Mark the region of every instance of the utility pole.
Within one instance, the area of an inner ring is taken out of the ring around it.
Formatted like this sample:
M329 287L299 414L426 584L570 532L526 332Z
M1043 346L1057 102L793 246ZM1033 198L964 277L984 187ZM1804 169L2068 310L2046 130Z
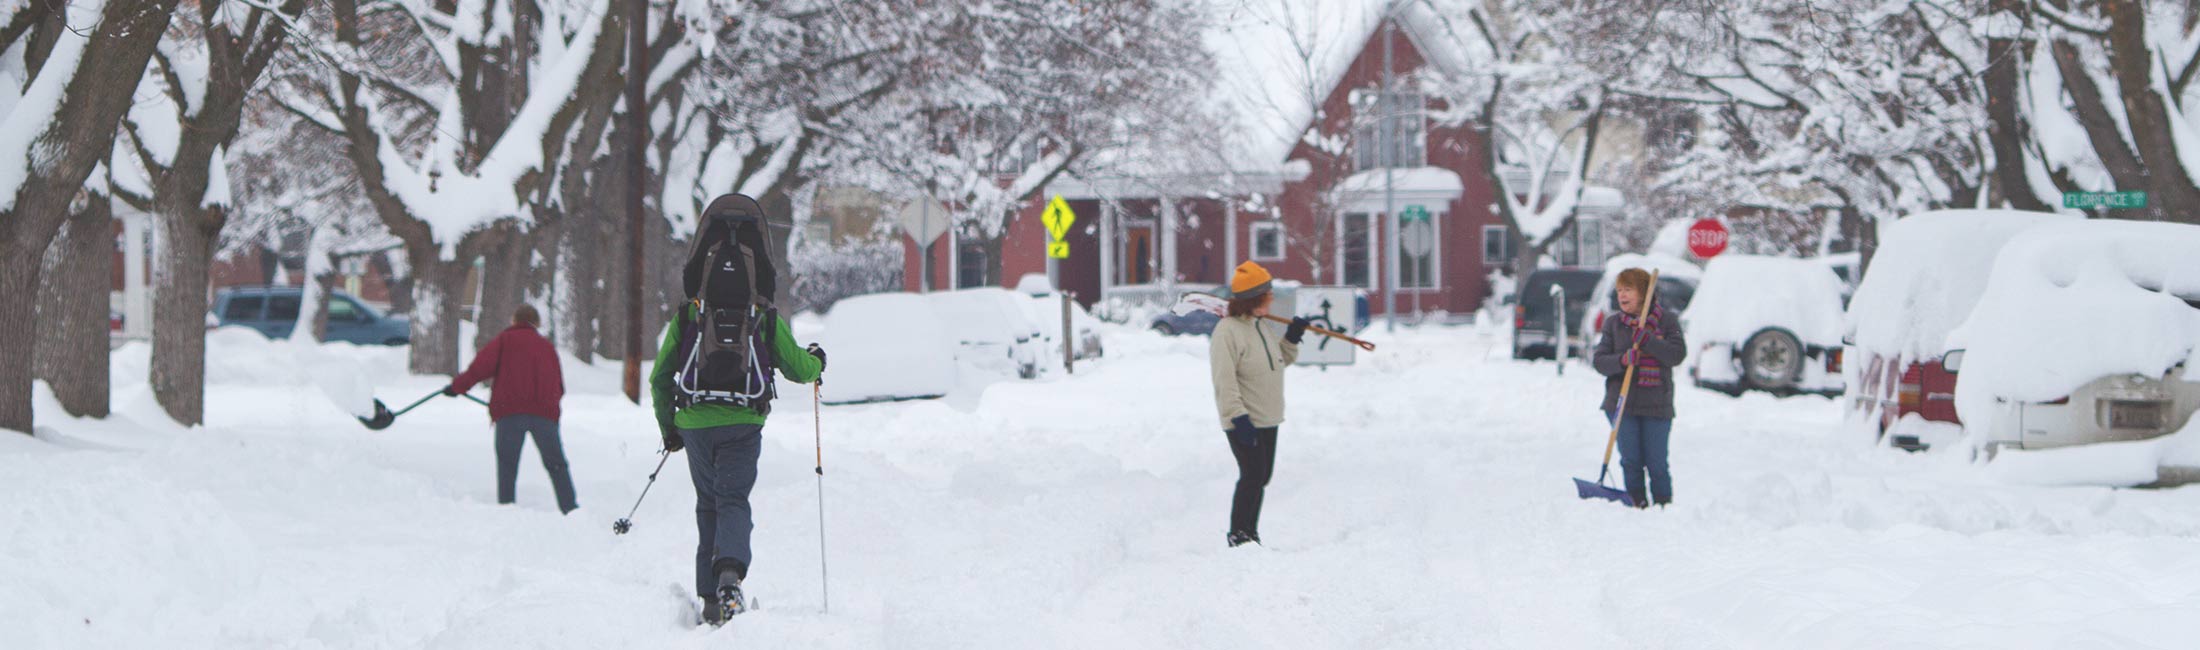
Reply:
M1386 332L1394 332L1396 323L1396 287L1398 283L1399 226L1394 203L1394 168L1398 161L1392 113L1393 46L1395 28L1386 15L1383 46L1382 88L1378 99L1379 139L1382 147L1377 156L1377 162L1384 167L1384 224L1389 226L1384 242L1384 292ZM1377 227L1378 234L1385 229Z
M644 248L645 217L643 199L647 177L645 132L648 128L645 85L648 73L647 48L647 0L627 0L629 31L625 86L626 111L625 146L629 162L625 202L629 228L628 252L629 256L625 331L626 337L623 370L623 389L630 401L638 404L641 396L640 365L643 352Z

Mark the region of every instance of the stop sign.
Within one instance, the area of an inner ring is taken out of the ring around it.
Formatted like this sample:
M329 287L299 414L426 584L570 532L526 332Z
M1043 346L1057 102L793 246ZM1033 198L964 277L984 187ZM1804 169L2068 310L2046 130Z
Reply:
M1728 231L1722 223L1713 219L1703 219L1694 223L1688 231L1688 245L1692 254L1699 258L1708 259L1720 254L1726 249L1728 241Z

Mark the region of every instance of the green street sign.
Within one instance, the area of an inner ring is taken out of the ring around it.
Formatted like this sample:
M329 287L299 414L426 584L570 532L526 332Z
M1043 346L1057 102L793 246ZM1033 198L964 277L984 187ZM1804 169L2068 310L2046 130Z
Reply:
M2147 206L2147 193L2143 191L2126 191L2122 192L2065 192L2063 196L2063 208L2085 209L2108 208L2112 209L2143 208Z
M1405 206L1399 215L1401 220L1406 222L1425 221L1430 218L1430 214L1426 208L1421 205L1415 204Z

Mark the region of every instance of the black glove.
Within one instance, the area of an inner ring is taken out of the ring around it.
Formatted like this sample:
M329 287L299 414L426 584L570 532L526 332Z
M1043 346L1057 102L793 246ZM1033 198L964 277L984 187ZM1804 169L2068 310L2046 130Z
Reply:
M1249 415L1250 414L1237 416L1231 420L1232 426L1228 433L1234 444L1256 448L1258 444L1257 431Z
M1294 344L1299 344L1313 319L1301 316L1292 319L1283 337L1285 341Z
M448 384L442 389L442 394L447 397L456 397L462 393L455 387L455 384Z
M676 430L665 429L661 431L661 438L664 449L668 452L676 452L681 451L684 447L684 441Z
M812 356L818 360L820 367L819 372L822 374L827 363L827 356L825 351L817 343L811 343L807 348L807 352Z

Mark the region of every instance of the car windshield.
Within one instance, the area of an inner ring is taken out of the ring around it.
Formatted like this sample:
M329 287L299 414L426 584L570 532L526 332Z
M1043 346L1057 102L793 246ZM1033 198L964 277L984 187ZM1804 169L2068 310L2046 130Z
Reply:
M225 304L220 317L225 320L238 321L257 320L260 316L261 309L264 303L264 297L256 295L233 295Z

